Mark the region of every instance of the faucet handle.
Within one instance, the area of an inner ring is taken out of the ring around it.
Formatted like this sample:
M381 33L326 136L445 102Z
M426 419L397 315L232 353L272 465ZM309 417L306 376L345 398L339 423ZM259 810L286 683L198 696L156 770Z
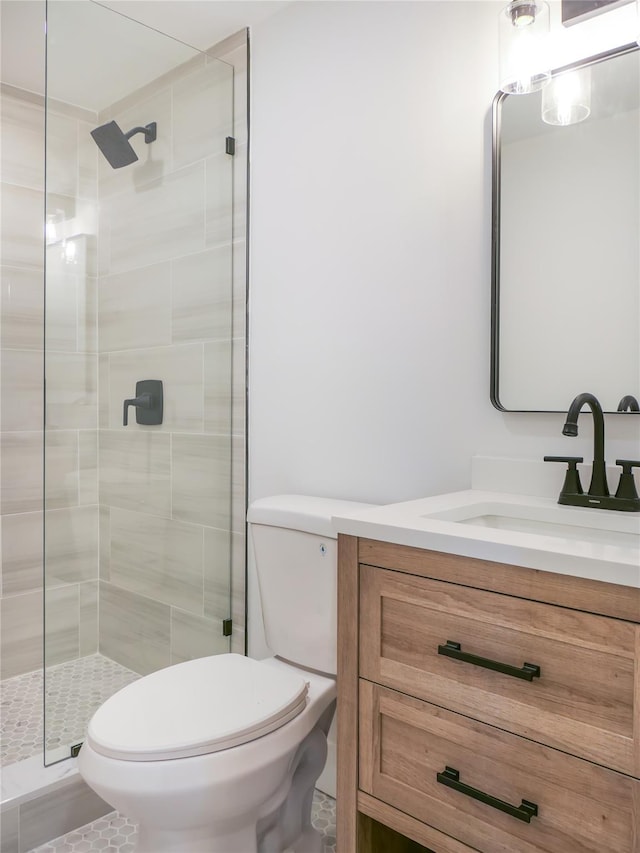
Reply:
M583 457L563 456L544 456L544 461L555 462L566 462L568 465L563 486L561 490L560 497L567 495L583 494L579 473L577 469L577 464L583 462Z
M615 497L624 499L639 500L636 488L635 480L632 469L635 467L640 467L640 461L618 459L615 464L622 467L622 471L617 491Z

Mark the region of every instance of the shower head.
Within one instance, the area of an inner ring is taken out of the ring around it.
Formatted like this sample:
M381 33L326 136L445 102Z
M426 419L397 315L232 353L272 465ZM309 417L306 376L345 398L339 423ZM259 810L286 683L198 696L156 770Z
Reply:
M112 168L120 168L137 161L138 157L128 139L138 133L144 133L147 145L157 138L157 122L152 122L144 127L136 127L125 134L115 121L111 121L91 131L92 137Z

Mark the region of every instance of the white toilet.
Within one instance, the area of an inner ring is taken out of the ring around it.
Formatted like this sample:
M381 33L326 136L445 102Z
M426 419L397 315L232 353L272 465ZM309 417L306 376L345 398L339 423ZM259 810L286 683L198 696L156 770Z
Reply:
M276 656L259 662L236 654L212 656L178 664L143 677L109 698L93 716L79 758L79 769L87 784L111 805L139 824L137 853L319 853L322 839L309 823L314 785L323 768L327 752L326 737L335 711L337 542L330 523L331 516L358 505L349 502L299 496L281 496L255 501L247 512L262 600L266 640Z

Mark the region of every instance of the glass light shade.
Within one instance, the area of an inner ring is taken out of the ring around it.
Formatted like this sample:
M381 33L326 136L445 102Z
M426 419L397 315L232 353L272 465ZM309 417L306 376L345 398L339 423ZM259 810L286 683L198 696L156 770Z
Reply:
M587 118L591 111L591 67L566 72L555 76L545 88L542 94L542 119L546 124L563 126L575 124Z
M548 4L542 0L513 0L500 12L499 25L500 69L500 90L510 94L525 94L541 89L550 80L549 44L550 16Z

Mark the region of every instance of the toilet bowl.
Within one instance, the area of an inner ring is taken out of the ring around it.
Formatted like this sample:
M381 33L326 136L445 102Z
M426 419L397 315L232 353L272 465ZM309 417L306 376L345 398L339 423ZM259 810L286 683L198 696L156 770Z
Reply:
M345 509L364 505L302 496L281 496L254 502L249 509L248 518L261 593L266 638L275 655L260 662L234 653L212 656L177 664L138 679L107 700L91 719L77 767L89 786L123 814L139 823L136 853L321 853L321 837L310 824L314 785L323 769L327 753L327 736L335 710L337 548L330 517Z
M335 708L335 680L300 669L274 658L258 661L231 654L194 660L161 670L128 686L105 702L93 718L79 756L79 769L85 780L102 798L139 824L136 853L247 853L290 850L294 853L319 853L321 840L310 824L310 811L315 781L323 769L326 756L326 736ZM232 725L233 709L243 717ZM208 701L211 714L198 713ZM165 705L157 704L162 691L167 698ZM217 691L218 702L210 702Z

